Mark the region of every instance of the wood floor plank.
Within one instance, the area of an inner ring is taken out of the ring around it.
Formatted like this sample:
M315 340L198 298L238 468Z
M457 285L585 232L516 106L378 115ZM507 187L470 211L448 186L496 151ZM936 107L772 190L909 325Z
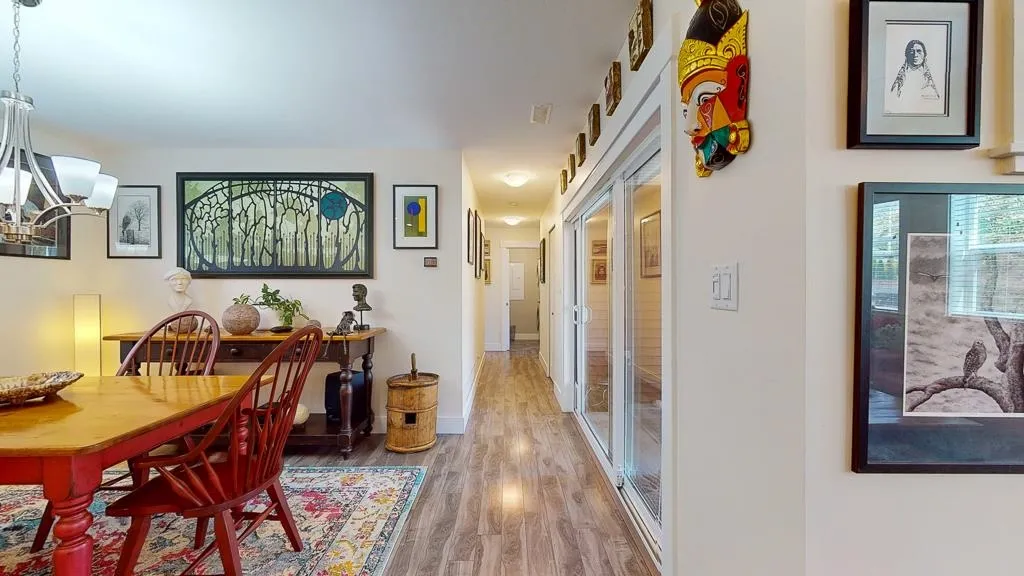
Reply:
M466 434L441 436L433 449L415 454L399 454L385 451L383 434L362 441L348 461L342 460L336 449L308 449L285 457L290 466L426 466L426 477L384 575L470 576L653 575L636 536L625 520L620 505L571 416L561 413L550 380L544 375L535 351L515 350L509 353L486 353Z

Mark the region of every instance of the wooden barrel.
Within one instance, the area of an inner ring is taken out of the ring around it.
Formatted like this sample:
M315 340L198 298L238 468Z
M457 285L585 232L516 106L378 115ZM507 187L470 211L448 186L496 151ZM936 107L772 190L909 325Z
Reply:
M437 396L438 375L424 372L412 372L391 377L387 381L388 388L387 411L387 434L385 448L393 452L406 453L418 452L431 448L436 442Z

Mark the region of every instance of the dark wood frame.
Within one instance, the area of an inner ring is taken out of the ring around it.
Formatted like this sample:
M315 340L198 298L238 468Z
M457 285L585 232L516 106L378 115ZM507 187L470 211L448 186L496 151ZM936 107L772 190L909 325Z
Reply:
M605 80L605 107L607 116L612 116L621 100L621 63L618 61L613 61Z
M124 188L128 189L135 188L156 188L156 202L158 213L156 220L157 256L119 256L111 255L110 248L111 244L110 239L110 211L106 213L107 236L107 259L162 259L162 187L159 185L119 185L118 190Z
M589 131L588 141L590 146L594 146L598 140L601 134L601 120L600 105L596 103L591 106L588 115L588 125Z
M184 185L187 180L245 180L249 181L294 180L343 180L362 181L366 187L367 224L366 229L366 273L311 272L307 273L262 271L258 272L190 272L193 278L313 278L372 279L374 275L374 222L375 218L374 203L374 173L308 172L300 172L294 173L278 172L178 172L176 177L177 185L176 201L177 205L177 265L185 269L184 200Z
M466 240L467 254L466 260L468 265L474 265L473 236L473 209L467 209L467 216L466 220L467 224Z
M568 182L572 182L575 178L576 174L576 157L574 153L569 155L568 172Z
M587 149L586 140L586 135L582 132L577 134L576 147L576 160L578 166L582 166L586 159L586 153Z
M630 21L627 42L631 71L638 71L653 45L653 0L640 0ZM634 52L633 39L639 37L639 48Z
M923 464L869 463L868 458L868 419L869 415L871 326L871 291L872 269L871 255L874 196L878 194L896 194L945 195L959 193L972 193L1014 195L1024 195L1024 184L924 183L864 182L858 186L858 227L854 343L854 368L851 470L858 473L923 473L938 474L961 473L1024 473L1024 465L970 464Z
M438 225L438 213L440 209L439 202L439 187L436 185L414 184L395 184L393 187L393 202L398 202L398 189L406 187L427 188L432 188L434 192L434 206L435 206L432 225L434 230L434 242L432 246L397 246L399 224L398 220L393 218L393 249L400 250L418 250L437 249L439 244L440 232ZM395 209L393 205L392 209L393 217Z
M541 238L539 245L539 260L540 264L539 275L539 284L546 284L546 238Z
M981 116L981 79L984 0L851 0L849 24L849 44L847 139L847 148L902 149L970 149L980 146ZM910 3L930 3L935 1L969 5L969 21L966 27L969 31L967 63L966 134L946 136L867 134L868 82L869 71L868 50L870 43L869 4L885 2Z
M560 186L560 193L565 194L568 188L568 175L567 170L562 169L560 173L560 180L559 178Z
M480 279L482 276L483 262L483 235L481 223L482 222L477 211L474 210L475 227L474 228L476 237L475 238L476 263L475 266L474 275L476 279Z

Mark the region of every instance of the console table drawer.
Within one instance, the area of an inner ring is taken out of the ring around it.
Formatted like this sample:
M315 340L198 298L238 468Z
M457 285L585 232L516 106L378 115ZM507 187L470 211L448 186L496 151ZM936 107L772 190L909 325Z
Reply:
M222 342L219 347L216 358L218 362L262 362L275 348L277 344L271 343L256 343L250 342L242 344L229 342Z

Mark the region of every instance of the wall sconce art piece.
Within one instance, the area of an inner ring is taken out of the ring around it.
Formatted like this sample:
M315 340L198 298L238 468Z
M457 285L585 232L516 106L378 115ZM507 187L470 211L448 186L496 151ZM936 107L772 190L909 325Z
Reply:
M684 118L684 130L690 137L696 152L695 167L698 176L707 177L730 164L738 154L744 153L749 149L751 136L747 117L750 83L750 66L747 54L747 33L748 11L742 10L736 0L697 0L698 8L692 19L679 51L678 77Z
M101 296L97 294L75 294L73 298L74 346L74 370L89 376L102 376L102 362Z

